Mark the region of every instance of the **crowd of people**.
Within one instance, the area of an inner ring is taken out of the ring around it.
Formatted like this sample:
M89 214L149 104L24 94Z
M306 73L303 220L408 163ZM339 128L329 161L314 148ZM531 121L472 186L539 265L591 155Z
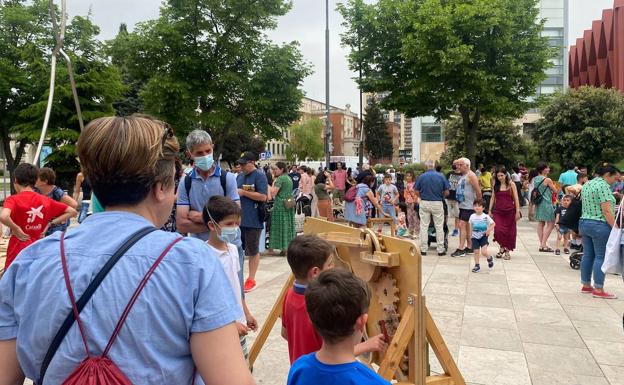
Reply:
M11 231L4 273L0 282L0 384L18 384L27 376L38 384L56 384L90 375L124 380L116 383L183 384L206 383L254 384L247 362L247 334L259 328L245 295L257 287L256 277L262 253L285 255L296 281L286 294L282 310L282 337L287 341L291 366L287 384L347 383L390 384L354 358L360 354L383 351L389 342L380 334L363 340L371 295L367 285L350 272L333 268L335 248L316 235L297 235L297 217L313 216L342 221L354 227L367 227L370 218L381 217L397 226L397 235L420 243L421 256L427 256L432 242L439 257L447 254L448 236L458 237L458 246L451 257L474 255L473 273L481 271L481 255L493 269L494 257L488 249L490 235L499 246L496 258L510 259L516 247L517 224L524 204L538 224L539 251L560 254L582 239L581 291L603 299L616 297L604 291L602 267L607 240L616 220L615 206L623 191L619 170L610 164L601 164L592 176L570 164L556 183L549 178L550 167L541 163L531 172L521 164L509 171L502 166L472 170L470 159L458 158L445 176L433 162L425 162L425 171L417 176L412 170L390 169L381 174L365 164L352 171L339 162L333 170L277 162L271 167L259 167L257 153L243 152L231 171L223 168L214 155L215 144L208 132L198 129L187 134L184 147L192 165L185 167L178 156L180 148L171 126L146 116L97 118L88 124L78 140L77 151L81 167L71 196L56 186L56 174L50 169L21 163L13 173L15 194L6 198L0 220ZM558 235L555 250L547 244L555 227ZM248 260L248 277L243 276L245 256ZM455 221L452 234L446 221ZM75 216L79 225L69 225Z

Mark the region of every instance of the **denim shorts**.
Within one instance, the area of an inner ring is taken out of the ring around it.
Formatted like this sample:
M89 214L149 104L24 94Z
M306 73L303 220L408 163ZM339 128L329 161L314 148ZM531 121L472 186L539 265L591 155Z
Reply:
M559 228L559 233L563 235L570 233L571 231L570 229L564 226L560 225Z
M488 238L487 236L483 236L480 238L471 238L472 249L475 250L477 250L488 245L489 245Z

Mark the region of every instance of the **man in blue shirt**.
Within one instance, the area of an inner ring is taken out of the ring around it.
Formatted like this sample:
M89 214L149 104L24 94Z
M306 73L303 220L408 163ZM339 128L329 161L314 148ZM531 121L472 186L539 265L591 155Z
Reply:
M210 135L205 130L193 130L186 138L187 153L194 162L194 167L179 184L176 214L176 222L178 231L183 234L188 233L192 237L207 241L209 237L208 229L203 221L202 214L203 209L211 196L216 195L227 196L236 202L240 201L236 180L236 176L232 173L227 173L225 179L225 192L221 180L221 176L224 172L213 157L214 146ZM234 243L238 247L240 268L239 279L243 283L243 272L244 256L240 234ZM191 182L188 192L186 178L190 178Z
M443 204L445 197L449 195L450 185L447 179L441 174L434 170L434 163L430 160L425 162L426 171L416 179L415 189L417 197L420 198L419 208L420 222L421 255L427 255L428 246L428 229L432 215L436 232L436 237L437 251L439 256L447 255L444 244L444 208Z
M257 158L255 154L251 152L245 152L237 162L241 167L242 171L237 178L237 185L242 211L241 223L240 227L242 236L244 251L249 260L249 276L244 284L244 288L245 292L250 292L256 288L255 276L259 266L260 260L259 245L263 224L259 216L259 210L265 209L263 203L267 201L268 191L268 182L265 174L257 169L256 164Z
M558 180L559 183L563 186L571 186L576 184L577 182L577 174L575 170L575 164L572 162L568 162L566 165L566 169L567 171L561 174Z

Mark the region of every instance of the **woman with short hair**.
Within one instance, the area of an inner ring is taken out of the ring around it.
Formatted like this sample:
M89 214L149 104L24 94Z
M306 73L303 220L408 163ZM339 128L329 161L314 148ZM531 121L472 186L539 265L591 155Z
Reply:
M235 322L241 314L234 294L218 260L206 257L210 252L201 240L158 230L168 219L175 199L174 164L179 147L171 129L167 124L145 117L101 117L90 122L81 133L77 146L82 170L106 211L87 217L81 225L66 232L53 234L23 251L0 281L0 372L5 383L22 383L24 375L39 384L61 384L88 356L95 357L102 355L124 310L143 279L148 279L106 355L132 384L191 384L196 371L207 384L222 384L225 377L229 384L249 385L254 383L243 357ZM78 303L91 281L124 245L130 246L97 287L69 331L59 344L46 371L42 364L55 336L72 310L73 297ZM145 273L154 269L151 277Z
M615 209L616 201L610 187L615 181L620 172L613 164L603 163L596 168L596 177L584 184L581 191L582 207L582 212L579 224L579 230L582 236L583 248L583 256L581 262L581 277L582 287L581 292L587 294L591 293L594 297L608 299L615 299L616 295L604 291L605 275L601 268L604 261L606 246L612 228L615 224ZM594 285L591 284L593 274Z

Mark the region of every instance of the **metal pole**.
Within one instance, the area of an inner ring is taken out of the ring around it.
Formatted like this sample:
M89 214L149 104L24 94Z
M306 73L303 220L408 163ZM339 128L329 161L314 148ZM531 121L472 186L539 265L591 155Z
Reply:
M361 169L363 163L364 141L363 115L363 95L361 81L362 83L362 64L360 58L359 69L359 108L360 128L360 132L359 155L359 165ZM362 52L361 51L361 39L358 27L358 53Z
M329 138L331 134L330 111L329 84L330 84L329 77L329 0L326 0L326 19L325 42L325 61L326 83L326 121L325 144L326 166L329 170L330 164L330 145Z

